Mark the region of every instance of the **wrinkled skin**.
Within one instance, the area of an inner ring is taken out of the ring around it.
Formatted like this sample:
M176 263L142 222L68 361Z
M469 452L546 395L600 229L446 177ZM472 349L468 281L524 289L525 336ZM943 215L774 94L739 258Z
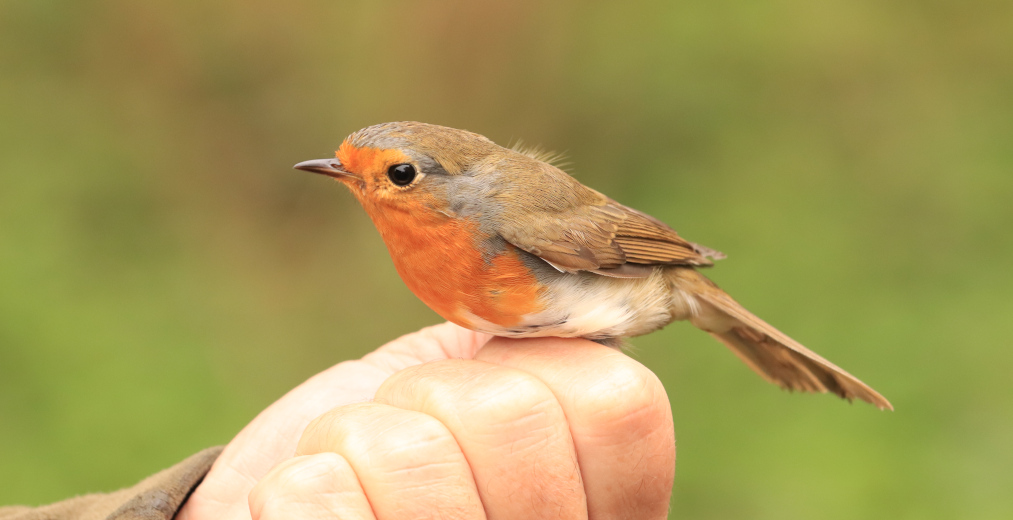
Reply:
M382 520L427 518L466 519L558 518L565 519L665 519L674 476L675 448L670 406L663 387L651 371L614 349L581 339L492 339L446 323L398 339L359 360L343 362L308 380L261 413L229 445L178 516L182 520L303 520L329 518Z

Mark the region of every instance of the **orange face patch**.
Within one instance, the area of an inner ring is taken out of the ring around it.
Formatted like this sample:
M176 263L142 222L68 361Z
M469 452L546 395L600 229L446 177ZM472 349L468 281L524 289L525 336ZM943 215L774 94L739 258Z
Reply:
M340 146L335 155L346 171L356 174L364 178L375 178L376 175L385 173L389 165L411 162L410 157L395 149L381 149L369 147L356 147L346 140Z

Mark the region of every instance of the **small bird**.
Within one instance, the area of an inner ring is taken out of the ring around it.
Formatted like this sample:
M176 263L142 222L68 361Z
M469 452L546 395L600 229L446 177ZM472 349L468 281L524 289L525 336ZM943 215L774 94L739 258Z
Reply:
M660 220L621 204L588 187L545 160L544 154L502 147L481 135L463 130L416 122L392 122L367 127L346 137L333 158L300 162L294 168L333 177L348 187L362 205L383 238L398 272L411 291L442 317L467 329L513 338L550 336L583 338L618 347L624 338L653 332L676 320L686 320L720 340L761 377L786 389L834 394L849 400L857 398L884 409L893 407L883 396L853 376L755 316L696 270L724 257L720 252L689 242Z

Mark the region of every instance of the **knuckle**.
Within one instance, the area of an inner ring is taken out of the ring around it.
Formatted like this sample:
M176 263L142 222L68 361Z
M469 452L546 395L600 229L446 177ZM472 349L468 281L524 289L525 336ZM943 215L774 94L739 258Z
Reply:
M585 386L579 390L573 406L576 413L575 419L593 428L611 428L627 427L637 423L648 426L667 419L670 409L666 392L662 384L655 374L638 362L618 352L605 371L590 375L586 380Z
M418 410L443 422L449 430L470 439L482 438L484 443L496 444L506 438L533 438L546 439L551 442L567 431L566 419L561 406L553 392L542 380L527 372L482 361L468 360L446 360L409 368L389 379L377 394L377 399L401 407Z
M253 488L248 497L248 503L253 520L283 518L283 514L277 513L285 511L292 502L300 502L304 496L312 496L339 491L340 481L351 470L344 458L335 453L321 453L310 456L301 456L288 460L277 466Z
M287 466L279 473L278 480L282 487L292 489L314 492L325 491L334 484L336 475L347 472L349 468L347 463L341 455L331 452L323 452L311 456L298 458L298 463Z
M334 426L339 423L338 418L341 413L341 408L336 408L312 420L304 430L300 439L296 452L297 455L312 454L327 451L327 446L330 440L333 436Z
M371 416L376 412L375 408L379 406L374 403L357 403L336 407L312 420L304 430L297 449L297 454L311 454L332 451L338 451L337 447L342 443L346 436L357 431L355 425L368 424Z
M495 377L486 377L474 380L467 390L467 397L458 405L461 413L484 418L491 425L500 425L529 420L534 417L545 417L553 420L555 415L561 415L561 410L555 396L546 384L534 376L518 370L499 368L495 370Z
M543 382L534 376L525 372L480 361L468 360L447 360L410 367L396 374L386 381L377 393L377 401L429 412L440 418L467 416L478 412L487 417L514 417L526 410L542 408L549 404L556 404L555 396Z
M378 426L377 430L360 432L350 438L346 448L351 451L360 450L374 454L379 458L379 464L385 466L398 465L399 461L410 460L410 455L416 453L431 455L443 453L456 449L456 442L453 436L441 422L425 414L409 411L401 411Z
M439 420L424 413L377 403L363 403L341 407L327 414L312 425L304 435L305 450L310 448L335 452L344 456L353 467L368 463L372 470L388 474L394 472L432 464L451 463L462 463L460 452L455 437Z

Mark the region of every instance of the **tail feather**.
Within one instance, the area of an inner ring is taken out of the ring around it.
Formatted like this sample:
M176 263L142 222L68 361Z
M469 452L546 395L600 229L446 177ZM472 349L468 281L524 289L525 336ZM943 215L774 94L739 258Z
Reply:
M695 325L704 330L726 345L745 363L767 380L787 389L819 393L831 392L845 399L851 400L857 398L883 409L894 409L886 398L855 377L786 335L748 311L704 276L691 269L680 269L676 275L677 285L695 296L710 309L703 308L691 320ZM713 311L719 311L715 317Z

